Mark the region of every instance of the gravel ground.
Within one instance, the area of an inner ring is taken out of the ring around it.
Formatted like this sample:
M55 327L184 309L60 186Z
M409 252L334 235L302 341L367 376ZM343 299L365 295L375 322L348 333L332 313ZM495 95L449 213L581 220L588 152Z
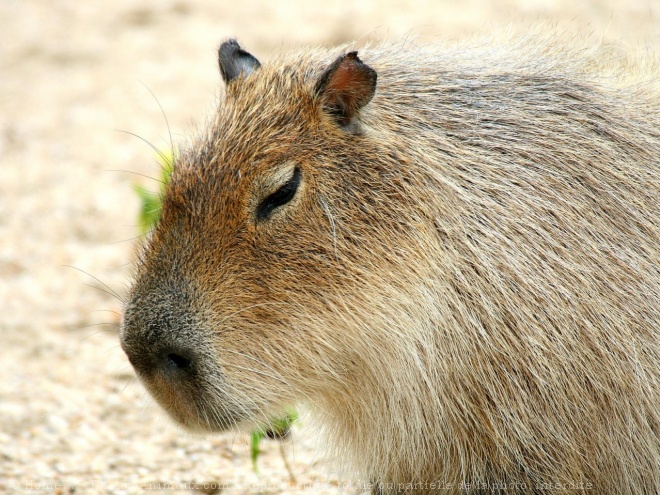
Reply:
M626 52L660 47L660 0L581 1L555 0L378 1L340 2L207 2L196 0L133 2L5 0L0 2L0 310L0 493L186 493L355 493L359 487L343 484L315 447L315 434L301 424L282 447L297 483L291 482L277 441L264 441L259 474L252 472L247 436L235 434L201 438L177 430L150 400L136 379L116 340L121 304L134 255L138 202L132 188L136 182L155 188L155 183L137 174L157 175L159 166L147 141L160 148L169 148L169 135L159 104L166 114L174 141L182 141L207 114L215 102L219 84L215 49L222 39L234 35L263 62L277 52L312 43L328 45L356 39L399 38L413 34L423 41L460 38L509 24L520 27L551 21L562 34L591 33L596 40L616 41Z

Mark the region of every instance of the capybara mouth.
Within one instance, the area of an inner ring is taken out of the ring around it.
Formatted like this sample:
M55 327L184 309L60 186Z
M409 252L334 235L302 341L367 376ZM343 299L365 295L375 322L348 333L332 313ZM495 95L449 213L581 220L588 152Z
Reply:
M140 331L141 326L132 324L130 309L122 327L121 345L141 382L149 392L176 423L189 430L200 432L220 432L234 427L246 417L245 407L237 403L226 390L226 383L222 372L212 358L195 348L190 342L174 344L164 339L153 339L148 327Z
M161 373L147 376L138 372L140 379L150 393L175 422L186 429L195 432L222 432L235 427L246 418L245 412L235 406L233 402L224 391L207 383L198 383L190 381L182 381L174 382L168 377Z

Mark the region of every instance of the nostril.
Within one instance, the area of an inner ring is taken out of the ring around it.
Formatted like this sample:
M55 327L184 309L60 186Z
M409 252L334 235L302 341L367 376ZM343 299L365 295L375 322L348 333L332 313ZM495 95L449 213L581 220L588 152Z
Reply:
M188 349L177 347L169 347L158 353L157 367L163 372L171 378L182 378L185 376L192 376L196 365L195 353Z
M171 369L188 370L192 368L193 364L193 359L189 358L176 353L169 353L166 357L167 363Z

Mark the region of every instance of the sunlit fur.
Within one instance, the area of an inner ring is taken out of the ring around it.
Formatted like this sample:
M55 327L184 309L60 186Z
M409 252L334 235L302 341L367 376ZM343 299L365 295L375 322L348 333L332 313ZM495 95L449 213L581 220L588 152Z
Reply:
M342 50L310 49L269 61L247 78L239 77L227 87L216 115L178 158L160 224L143 254L129 302L121 338L140 340L141 323L168 316L167 338L192 341L202 348L204 373L193 392L165 384L147 384L163 406L188 427L212 430L259 422L291 404L304 402L329 439L329 448L355 475L366 481L397 483L439 481L459 490L462 482L509 483L508 493L541 491L541 482L590 487L589 493L650 494L660 493L660 101L657 72L622 64L600 50L580 50L532 38L518 41L484 40L469 45L438 47L402 42L360 49L359 57L379 74L375 98L358 115L363 134L354 135L339 127L313 92L315 81ZM303 181L293 201L275 211L269 221L257 222L253 212L281 168L300 166Z

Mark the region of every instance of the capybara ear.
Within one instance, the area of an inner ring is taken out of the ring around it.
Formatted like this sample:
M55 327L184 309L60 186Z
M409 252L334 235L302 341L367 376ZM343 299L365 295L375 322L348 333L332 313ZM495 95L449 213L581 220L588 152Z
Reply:
M235 39L231 39L222 43L218 50L218 59L220 71L226 85L241 75L247 76L261 66L260 62L252 55L241 48Z
M325 109L330 112L341 126L349 128L359 110L367 104L375 94L377 77L377 73L358 58L357 52L353 51L345 54L336 59L319 78L315 87L316 95L322 98Z

